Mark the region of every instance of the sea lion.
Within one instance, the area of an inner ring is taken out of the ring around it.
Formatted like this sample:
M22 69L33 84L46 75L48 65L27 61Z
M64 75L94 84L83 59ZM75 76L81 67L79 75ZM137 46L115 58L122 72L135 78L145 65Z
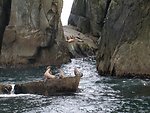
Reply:
M49 65L46 69L46 72L45 70L44 76L45 80L50 79L52 79L56 78L55 75L52 75L51 68Z

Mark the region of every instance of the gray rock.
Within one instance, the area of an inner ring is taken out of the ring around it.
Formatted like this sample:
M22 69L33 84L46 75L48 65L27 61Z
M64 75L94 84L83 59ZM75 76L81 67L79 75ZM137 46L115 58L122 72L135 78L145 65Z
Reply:
M38 81L26 83L20 84L16 84L14 88L15 92L15 94L37 94L44 95L46 96L59 94L66 93L66 94L75 92L77 91L81 76L76 76L74 77L67 77L59 79L49 79L46 81Z
M99 44L97 56L97 68L100 74L102 75L106 75L129 76L148 77L149 79L150 71L150 63L149 61L150 57L150 53L149 49L150 43L149 39L150 37L150 11L149 13L150 8L150 4L149 0L94 0L79 0L74 0L73 6L72 9L69 20L69 24L76 26L82 32L84 32L85 21L78 21L82 18L80 17L87 18L90 24L88 29L90 29L90 33L101 38L98 39ZM82 10L84 6L85 10ZM84 13L82 12L85 11Z
M85 33L90 32L95 36L100 36L100 33L102 29L103 25L103 23L107 6L107 2L110 0L74 0L74 1L71 12L68 22L68 24L75 26L77 26L80 30L81 32Z
M62 0L54 0L56 1L50 0L22 0L24 1L16 0L12 0L11 9L10 21L5 30L3 38L1 54L0 63L6 65L4 64L17 65L22 65L26 64L37 65L56 64L68 62L70 58L69 55L68 51L63 43L62 37L64 37L63 33L62 24L61 26L60 16L62 8Z
M138 0L140 1L132 0L111 0L111 3L106 17L104 26L100 43L99 44L99 51L97 55L97 67L101 75L102 74L108 74L121 76L125 75L136 76L134 75L140 76L144 75L148 77L149 77L150 73L150 61L149 63L150 55L149 56L150 52L149 50L150 44L149 38L150 40L150 11L149 13L150 7L150 2L147 0Z
M67 40L67 39L72 37L73 39L74 37L74 41L70 42L68 42L66 41L68 46L69 52L70 52L72 57L74 58L83 57L91 56L95 55L97 48L97 44L95 40L97 40L97 38L90 35L87 35L86 33L86 35L76 30L78 28L71 26L65 26L63 27L64 29L65 40Z

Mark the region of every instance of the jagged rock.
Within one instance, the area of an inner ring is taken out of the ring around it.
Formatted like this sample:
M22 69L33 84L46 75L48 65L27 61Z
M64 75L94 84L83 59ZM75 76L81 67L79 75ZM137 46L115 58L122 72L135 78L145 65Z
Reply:
M69 61L69 59L70 59L68 50L65 48L67 48L62 39L64 36L62 27L60 19L60 16L62 8L62 0L30 0L22 0L24 1L16 0L12 0L11 7L11 12L9 24L6 28L3 39L2 46L0 62L2 64L18 65L27 64L35 65L58 64L64 63Z
M86 35L82 33L77 31L76 28L77 27L69 26L65 26L63 27L64 29L65 40L67 40L67 38L72 38L76 39L74 41L69 43L67 41L67 43L69 50L70 54L71 52L71 56L76 58L77 57L84 57L91 56L95 55L97 48L96 40L97 38L90 35L87 35L86 33Z
M79 83L81 76L77 76L73 77L67 77L59 79L49 79L46 81L42 81L32 82L20 84L16 84L14 88L15 92L15 94L28 94L26 93L31 94L38 94L47 96L50 95L54 95L62 93L72 93L77 91Z
M0 94L10 94L12 89L12 86L10 85L4 85L0 84Z
M74 25L72 26L77 26L79 30L81 30L82 33L82 28L84 28L84 23L80 22L81 18L87 18L90 24L88 28L92 34L96 36L100 36L99 41L98 39L99 44L97 56L97 68L100 74L102 75L106 75L110 74L110 75L133 76L137 75L139 77L148 77L149 79L150 71L150 61L149 63L150 55L150 50L149 52L150 44L149 38L150 36L150 4L149 0L125 0L127 1L121 0L74 0L73 6L72 9L69 20L69 24ZM83 30L83 32L84 32L88 30Z
M107 9L107 5L110 0L93 0L95 1L91 0L74 0L73 5L71 11L70 18L69 16L68 24L75 26L79 28L79 32L80 31L84 33L88 33L90 32L95 36L100 36L100 33L102 29L105 15L105 13Z
M144 77L150 77L150 54L150 49L149 51L150 45L150 40L149 42L150 36L150 4L149 0L125 0L127 1L121 0L111 0L111 2L107 13L103 30L101 39L99 45L99 51L97 55L97 67L100 74L108 74L121 76L126 75L134 76L137 75L141 78L144 74Z

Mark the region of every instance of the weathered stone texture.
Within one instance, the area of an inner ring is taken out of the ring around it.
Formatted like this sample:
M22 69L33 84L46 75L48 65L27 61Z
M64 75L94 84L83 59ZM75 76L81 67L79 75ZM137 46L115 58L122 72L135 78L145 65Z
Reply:
M45 81L39 81L26 83L20 84L16 84L14 88L15 92L13 93L18 94L38 94L47 96L51 95L55 95L57 94L59 95L63 93L65 94L65 93L67 94L72 93L77 91L81 76L77 76L73 77L67 77L59 79L58 78L56 79L48 79Z
M82 33L77 31L76 28L77 27L69 26L65 26L63 27L64 31L65 39L66 41L67 39L73 37L71 38L75 38L75 40L74 41L69 43L67 41L68 48L72 57L72 58L85 57L91 56L95 55L97 49L97 45L96 42L97 38L92 36L93 35L86 35Z
M83 32L84 33L90 32L95 36L100 36L100 34L103 24L105 14L106 10L107 4L109 0L74 0L74 1L71 12L68 23L69 24L73 25L78 27L79 31Z
M106 17L104 27L102 33L101 39L99 45L99 51L97 55L97 67L100 73L107 74L124 75L128 74L135 75L150 75L150 48L150 16L150 1L148 0L111 0L111 1Z
M63 63L69 60L68 50L66 49L65 45L61 44L63 43L62 38L64 36L60 19L60 16L62 8L62 0L12 0L11 9L10 21L9 24L6 28L3 39L2 47L1 60L1 64L37 64L37 65L42 64L56 64ZM63 50L62 52L62 48L64 48Z
M107 74L114 75L146 75L144 76L150 75L150 49L150 1L148 0L92 0L74 0L71 13L69 20L69 24L79 27L77 28L82 32L89 32L96 36L100 36L99 41L98 39L99 44L97 56L97 68L100 74L109 75Z
M1 51L1 47L3 38L3 34L6 26L8 25L10 13L11 1L12 0L0 0L0 53Z

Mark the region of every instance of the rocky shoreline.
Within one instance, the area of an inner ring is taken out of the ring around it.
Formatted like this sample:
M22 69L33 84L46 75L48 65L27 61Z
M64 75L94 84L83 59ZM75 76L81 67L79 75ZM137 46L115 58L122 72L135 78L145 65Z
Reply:
M132 0L126 0L128 1L120 0L96 0L93 2L90 0L74 0L72 9L69 20L69 24L76 26L82 32L88 31L99 38L98 43L98 51L96 55L97 65L97 69L100 75L109 76L125 77L131 76L135 77L138 76L142 78L149 78L150 74L150 63L149 61L150 57L149 53L150 43L149 38L150 40L150 2L147 0L138 0L140 1ZM88 22L88 27L86 26Z
M92 55L96 55L97 69L100 75L108 76L113 76L122 77L126 76L128 78L133 77L149 78L150 74L150 50L149 52L150 44L150 40L149 42L150 34L150 2L147 0L126 0L128 1L120 0L95 0L94 2L90 0L74 0L70 16L68 22L70 26L62 26L60 18L61 12L62 12L63 2L62 0L50 0L36 1L34 0L30 1L26 0L22 1L16 0L0 0L0 27L3 29L0 29L0 67L23 67L30 66L53 65L60 65L69 62L71 58L84 57ZM67 40L72 37L74 41L68 43Z

